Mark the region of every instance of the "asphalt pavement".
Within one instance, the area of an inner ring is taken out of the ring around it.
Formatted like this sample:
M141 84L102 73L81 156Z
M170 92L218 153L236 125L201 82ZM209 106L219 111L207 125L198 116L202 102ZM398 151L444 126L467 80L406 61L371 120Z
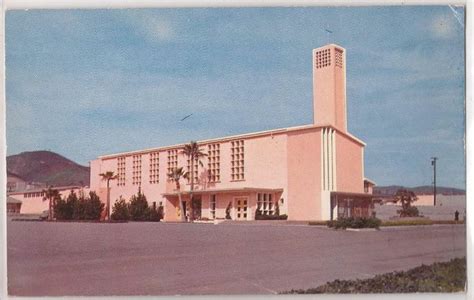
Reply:
M368 278L381 273L406 269L466 255L465 225L443 225L390 228L373 232L361 232L337 231L323 227L291 224L202 224L130 223L105 224L95 223L28 222L10 221L7 228L8 242L8 287L10 295L24 296L105 295L180 295L227 294L271 294L292 289L311 288L336 279Z

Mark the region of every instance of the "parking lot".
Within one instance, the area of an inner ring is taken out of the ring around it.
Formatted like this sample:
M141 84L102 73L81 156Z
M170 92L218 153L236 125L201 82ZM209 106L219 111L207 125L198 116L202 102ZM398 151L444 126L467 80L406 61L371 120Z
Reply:
M315 287L335 279L367 278L379 273L400 270L466 255L465 225L448 225L388 228L373 232L337 231L318 226L251 224L218 224L120 223L116 224L27 222L9 221L8 226L8 280L9 294L28 296L92 295L257 294L269 294L294 289Z

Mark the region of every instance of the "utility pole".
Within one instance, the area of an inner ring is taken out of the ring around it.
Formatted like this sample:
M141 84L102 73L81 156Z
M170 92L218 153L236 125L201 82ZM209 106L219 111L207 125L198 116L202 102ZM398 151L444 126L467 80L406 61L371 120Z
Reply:
M438 158L436 157L431 157L431 163L433 167L433 184L434 202L434 206L436 206L436 173L436 163Z

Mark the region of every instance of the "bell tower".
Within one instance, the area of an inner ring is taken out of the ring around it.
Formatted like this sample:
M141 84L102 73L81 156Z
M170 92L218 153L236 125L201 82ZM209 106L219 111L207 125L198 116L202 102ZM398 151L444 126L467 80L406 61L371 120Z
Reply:
M345 62L346 60L345 49L335 44L330 44L313 50L313 107L314 111L313 118L314 125L332 125L343 132L347 132L346 105L346 69Z

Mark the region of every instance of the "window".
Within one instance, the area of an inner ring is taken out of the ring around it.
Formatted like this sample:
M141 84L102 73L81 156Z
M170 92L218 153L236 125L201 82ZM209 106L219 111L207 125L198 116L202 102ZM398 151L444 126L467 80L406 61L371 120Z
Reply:
M335 52L335 66L342 68L343 66L343 50L341 49L337 49L336 47Z
M231 180L234 181L244 180L244 140L237 140L231 142Z
M209 144L208 147L208 173L209 179L208 177L209 182L219 182L220 180L220 144Z
M331 56L330 49L322 49L324 50L317 51L315 54L315 66L317 69L329 66L330 64L331 66Z
M149 182L150 184L154 184L159 183L159 152L151 152L149 156Z
M124 156L122 157L118 157L117 160L117 186L125 186L125 182L126 178L125 176L126 172L126 157Z
M257 196L257 210L260 210L261 214L266 215L272 215L274 212L274 208L275 206L273 202L273 194L269 193L258 193Z
M211 219L215 219L216 217L216 196L214 193L212 196L211 194L210 205L210 217Z
M198 164L199 164L197 159L196 158L194 162L193 173L194 173L193 176L194 183L197 183L198 181ZM191 174L191 161L188 157L187 162L187 170L188 174ZM191 180L189 179L192 177L188 176L188 182L189 184Z
M171 174L175 168L176 169L178 166L178 150L176 149L172 149L174 150L168 150L167 153L168 154L167 161L167 174Z
M135 185L141 185L141 155L135 155L133 156L132 173L132 184Z

